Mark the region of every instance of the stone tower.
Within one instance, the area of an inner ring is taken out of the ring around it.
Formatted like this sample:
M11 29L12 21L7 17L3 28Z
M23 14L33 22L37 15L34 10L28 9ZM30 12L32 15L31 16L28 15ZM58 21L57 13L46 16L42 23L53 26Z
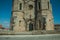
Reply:
M16 32L23 32L27 31L40 30L54 30L53 18L52 13L52 8L50 2L50 0L13 0L12 12L11 21L11 29Z

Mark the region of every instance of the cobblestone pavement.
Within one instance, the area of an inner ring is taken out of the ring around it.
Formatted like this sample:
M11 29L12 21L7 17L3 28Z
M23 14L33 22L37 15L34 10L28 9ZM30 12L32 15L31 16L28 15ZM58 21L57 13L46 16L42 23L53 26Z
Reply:
M0 35L0 40L60 40L60 34L46 34L44 35Z

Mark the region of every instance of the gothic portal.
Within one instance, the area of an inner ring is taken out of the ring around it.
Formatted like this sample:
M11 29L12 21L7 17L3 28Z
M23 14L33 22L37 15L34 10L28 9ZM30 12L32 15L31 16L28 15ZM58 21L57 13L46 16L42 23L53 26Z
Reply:
M53 18L52 13L52 8L50 2L50 0L13 0L12 12L11 19L11 30L15 31L16 32L23 32L27 31L40 30L54 30Z

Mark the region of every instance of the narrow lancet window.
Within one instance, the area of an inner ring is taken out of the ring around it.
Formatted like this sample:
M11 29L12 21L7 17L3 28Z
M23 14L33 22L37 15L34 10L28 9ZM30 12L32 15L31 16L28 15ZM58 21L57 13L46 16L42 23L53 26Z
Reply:
M38 2L38 7L40 10L40 2Z
M22 10L22 3L20 3L20 10Z
M49 1L48 3L48 10L49 8Z

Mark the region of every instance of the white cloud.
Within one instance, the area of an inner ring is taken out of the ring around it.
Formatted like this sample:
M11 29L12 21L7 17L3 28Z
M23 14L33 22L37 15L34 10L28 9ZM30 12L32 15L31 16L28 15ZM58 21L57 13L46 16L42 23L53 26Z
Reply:
M3 23L3 27L4 27L8 28L10 24L9 21L4 21Z
M5 24L8 24L8 21L4 21Z

